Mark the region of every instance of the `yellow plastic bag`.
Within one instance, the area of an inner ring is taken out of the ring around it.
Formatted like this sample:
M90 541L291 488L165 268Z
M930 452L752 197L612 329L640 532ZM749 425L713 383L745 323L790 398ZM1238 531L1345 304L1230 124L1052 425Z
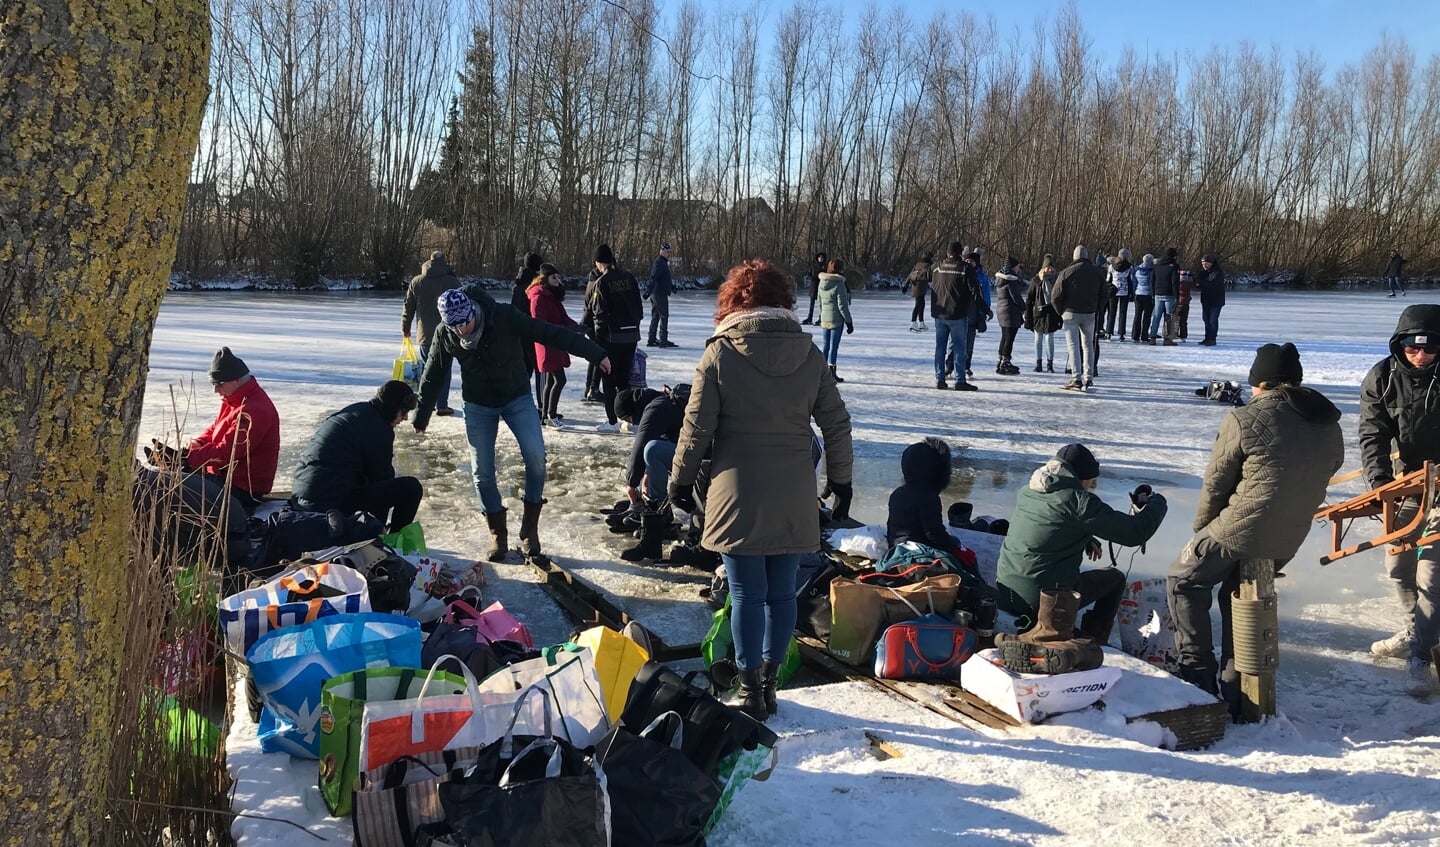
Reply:
M392 370L392 379L406 382L418 391L418 385L423 368L423 364L421 360L417 349L409 337L405 336L402 341L402 347L401 356L394 360Z
M589 648L593 656L611 723L618 723L625 707L629 689L640 669L650 658L647 651L636 642L616 631L602 626L597 626L584 631L574 639L574 643Z

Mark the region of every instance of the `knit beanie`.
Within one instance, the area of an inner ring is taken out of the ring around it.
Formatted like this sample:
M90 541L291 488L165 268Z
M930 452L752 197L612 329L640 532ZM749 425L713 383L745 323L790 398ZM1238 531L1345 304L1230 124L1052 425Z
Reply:
M602 243L597 247L593 257L594 262L606 265L613 265L617 262L610 246Z
M1251 386L1258 386L1263 383L1282 384L1299 384L1303 378L1303 370L1298 350L1292 342L1281 345L1269 343L1259 347L1249 373L1248 381Z
M216 385L244 377L250 372L243 360L233 354L228 347L223 347L214 355L208 374L211 383Z
M1089 259L1089 253L1086 247L1082 244L1075 247L1072 256L1072 261L1080 261Z
M631 421L635 416L637 402L641 389L627 388L618 392L614 401L614 412L617 418Z
M524 261L524 267L531 271L538 271L542 265L543 259L541 255L531 252L526 255Z
M462 291L455 289L451 289L442 293L437 299L437 306L444 323L452 328L458 328L463 326L476 316L475 303Z
M1078 479L1085 480L1098 478L1100 471L1100 466L1090 450L1081 443L1072 443L1060 448L1055 457L1068 466Z
M418 400L413 389L405 381L391 380L384 383L378 390L372 401L378 406L387 422L393 420L402 410L408 413L416 408Z
M965 247L960 241L952 241L949 246L948 251L949 255L958 258L965 255Z
M1041 267L1048 267L1054 265L1054 259L1053 254L1047 253L1042 257Z
M1166 249L1165 257L1169 259L1173 259L1177 258L1178 254L1177 248L1171 247Z

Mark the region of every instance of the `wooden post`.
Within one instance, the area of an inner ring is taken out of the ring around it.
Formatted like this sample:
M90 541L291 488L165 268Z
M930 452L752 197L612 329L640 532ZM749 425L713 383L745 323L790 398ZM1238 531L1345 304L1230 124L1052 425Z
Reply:
M1239 723L1256 723L1266 716L1273 716L1276 710L1275 671L1273 667L1256 674L1242 673L1240 677L1241 691L1241 711ZM1247 559L1241 560L1239 598L1243 600L1255 600L1275 595L1275 568L1273 559Z

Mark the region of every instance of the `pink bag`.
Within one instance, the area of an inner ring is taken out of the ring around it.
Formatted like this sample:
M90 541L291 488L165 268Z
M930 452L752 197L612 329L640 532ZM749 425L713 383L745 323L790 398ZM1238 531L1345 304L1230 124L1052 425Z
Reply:
M478 611L468 603L462 600L457 599L450 602L445 620L457 625L467 625L476 627L477 638L482 638L487 642L506 640L518 642L531 649L535 648L533 639L526 626L504 609L499 601L493 602L482 611Z

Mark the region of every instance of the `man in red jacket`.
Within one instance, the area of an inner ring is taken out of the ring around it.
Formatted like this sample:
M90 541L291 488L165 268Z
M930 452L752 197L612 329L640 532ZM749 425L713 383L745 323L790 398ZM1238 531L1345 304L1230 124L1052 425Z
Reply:
M230 480L233 494L249 513L272 488L278 463L280 430L278 414L271 400L240 358L234 355L227 346L215 354L209 372L209 377L215 392L221 396L221 406L216 418L178 457L185 471L200 471Z

